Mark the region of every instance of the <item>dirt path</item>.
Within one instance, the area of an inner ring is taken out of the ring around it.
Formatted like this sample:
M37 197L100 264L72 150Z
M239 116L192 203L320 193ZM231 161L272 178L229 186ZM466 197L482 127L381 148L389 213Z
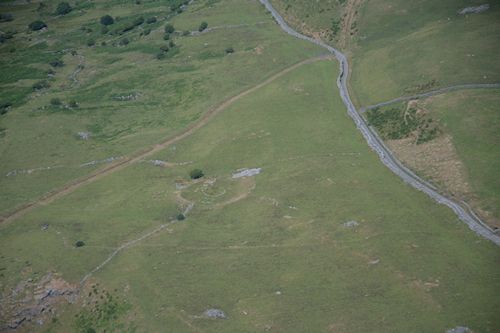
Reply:
M47 205L56 200L73 192L79 188L94 182L106 176L122 169L134 163L142 160L195 133L199 129L205 125L218 114L240 99L250 94L303 65L332 58L330 54L301 61L273 75L261 83L238 94L226 100L217 106L209 110L199 119L187 127L182 131L160 143L141 151L137 152L131 156L127 156L117 162L110 165L94 173L70 183L61 188L49 193L37 200L27 204L0 218L0 224L4 225L13 221L39 206Z
M341 49L345 49L350 39L351 28L354 23L356 19L357 12L361 4L362 0L348 0L345 9L345 16L342 21L341 32L340 36L339 45Z

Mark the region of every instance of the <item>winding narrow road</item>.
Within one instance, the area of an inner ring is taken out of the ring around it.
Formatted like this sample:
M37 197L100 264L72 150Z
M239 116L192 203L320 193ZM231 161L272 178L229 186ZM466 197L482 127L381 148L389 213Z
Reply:
M497 245L500 245L500 236L496 234L493 230L482 221L469 209L439 193L436 188L416 175L397 160L379 137L368 125L364 119L358 112L351 100L347 86L347 82L349 70L348 63L346 56L338 50L328 45L323 42L299 33L290 27L273 7L268 0L259 0L272 15L281 28L287 33L297 38L311 42L326 49L336 57L340 65L340 73L337 79L337 84L343 102L347 108L348 113L367 142L371 149L377 153L382 163L407 183L430 196L434 200L451 208L456 214L468 227L479 235L491 241Z

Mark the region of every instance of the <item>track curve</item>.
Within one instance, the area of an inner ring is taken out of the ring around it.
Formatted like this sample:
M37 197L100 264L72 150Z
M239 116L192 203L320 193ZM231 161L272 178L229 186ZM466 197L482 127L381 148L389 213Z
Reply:
M269 2L269 0L259 0L272 15L280 27L287 33L297 38L308 41L326 49L336 57L339 62L340 68L340 73L337 79L337 84L341 98L347 109L349 115L353 120L372 150L376 152L382 162L386 166L404 181L416 189L425 193L437 202L445 205L452 209L459 218L472 230L479 235L491 241L497 245L500 245L500 236L496 234L493 230L482 221L469 209L439 193L437 189L429 183L416 175L393 156L391 152L379 137L368 125L364 119L358 112L351 100L347 86L347 81L349 70L349 65L346 57L343 53L319 40L303 35L291 28Z

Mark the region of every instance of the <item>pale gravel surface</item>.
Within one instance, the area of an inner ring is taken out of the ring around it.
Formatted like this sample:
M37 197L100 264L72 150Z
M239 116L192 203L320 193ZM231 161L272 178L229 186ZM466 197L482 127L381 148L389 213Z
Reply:
M297 38L311 42L326 49L336 57L340 65L340 74L337 80L337 85L339 89L341 98L347 109L349 115L353 120L372 150L376 152L382 162L386 166L404 181L416 189L425 193L439 203L447 206L453 210L456 214L468 227L479 235L493 242L497 245L500 245L500 236L498 235L474 214L460 204L446 197L438 192L436 188L416 175L397 160L374 131L370 128L366 122L358 112L351 100L347 86L347 79L349 71L348 62L346 57L343 53L319 40L303 35L292 29L272 6L268 0L259 0L272 15L281 28L287 33Z

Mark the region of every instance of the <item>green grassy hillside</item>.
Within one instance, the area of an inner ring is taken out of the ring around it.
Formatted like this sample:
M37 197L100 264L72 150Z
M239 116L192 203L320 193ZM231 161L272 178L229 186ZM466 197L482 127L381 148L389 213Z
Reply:
M70 282L76 282L105 259L116 247L149 231L175 216L188 201L195 205L184 221L173 224L155 235L120 253L89 280L81 301L93 300L93 289L106 290L114 298L113 312L116 318L112 320L78 304L66 307L60 318L46 327L52 331L82 330L89 327L110 331L158 331L251 332L265 330L273 332L327 331L333 329L348 332L379 332L396 331L419 332L441 331L464 324L478 331L496 331L497 252L495 246L476 237L447 209L403 183L379 162L347 116L339 96L331 93L337 66L336 62L324 61L304 66L237 102L194 135L158 154L156 158L176 163L193 162L165 169L148 164L137 164L81 189L61 200L32 212L2 230L1 237L4 270L3 285L8 287L21 278L36 278L48 270L58 271ZM187 179L192 168L202 168L206 179L179 190L175 184ZM262 168L261 174L245 179L232 179L231 174L242 168ZM228 319L206 319L202 313L209 308L223 309ZM79 248L72 247L78 239L87 244ZM48 230L40 230L40 224L49 222Z
M0 115L0 152L2 159L0 166L0 214L5 214L16 207L68 182L109 164L109 158L119 158L157 143L193 122L213 106L292 64L323 52L313 46L283 37L278 27L274 26L270 17L258 4L238 1L196 1L180 14L172 13L167 2L143 1L139 4L128 1L93 1L75 8L71 13L61 17L52 15L56 2L50 1L38 12L38 3L19 5L3 2L0 7L3 12L12 13L14 20L0 24L1 30L16 30L14 37L1 44L0 104L12 104L7 113ZM45 31L28 32L27 23L38 18L44 20L49 28ZM209 27L219 28L199 35L185 36L184 31L197 31L200 21L209 20ZM108 13L115 17L115 22L103 35L99 17ZM158 19L155 23L144 23L126 32L122 31L138 17ZM170 22L177 29L168 40L164 40L166 22ZM45 82L51 86L40 90L31 88L36 82ZM49 63L60 59L65 66L52 67ZM228 54L224 51L231 46L235 53ZM96 44L91 47L86 45L92 39ZM85 141L81 137L81 133L89 135ZM170 48L168 52L161 51L162 47ZM126 45L121 45L124 39L130 42ZM158 54L163 54L164 59L157 59Z

